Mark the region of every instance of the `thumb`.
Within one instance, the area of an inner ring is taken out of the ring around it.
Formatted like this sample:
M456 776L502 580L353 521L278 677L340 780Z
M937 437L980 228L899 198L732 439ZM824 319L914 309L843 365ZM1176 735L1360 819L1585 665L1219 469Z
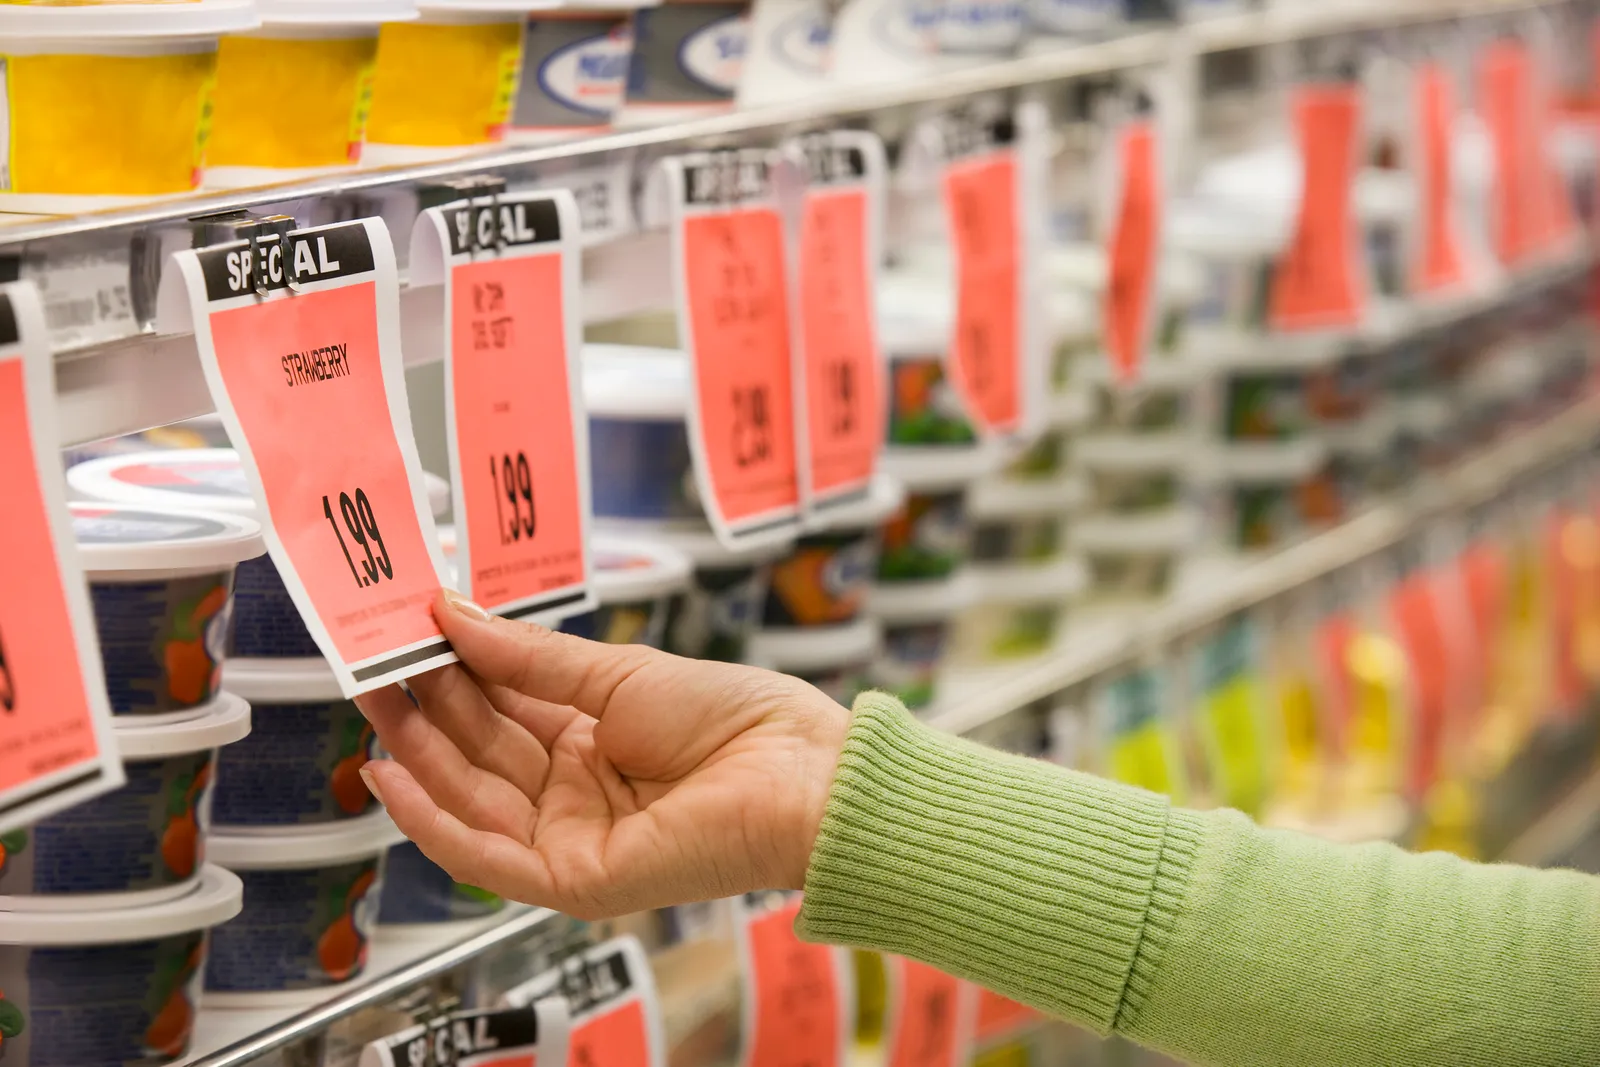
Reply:
M434 604L434 617L464 665L481 680L557 705L571 706L596 719L602 716L612 694L632 674L662 654L643 646L608 645L557 632L536 624L497 617L456 592L442 589Z

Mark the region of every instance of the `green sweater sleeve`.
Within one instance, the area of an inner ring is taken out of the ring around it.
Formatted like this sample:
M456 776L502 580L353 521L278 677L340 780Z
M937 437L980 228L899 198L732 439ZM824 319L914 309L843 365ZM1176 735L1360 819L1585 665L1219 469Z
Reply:
M1287 832L1262 830L1237 812L1174 809L1163 797L949 738L915 722L891 698L870 693L859 699L806 880L799 931L810 939L881 949L924 961L1103 1034L1113 1031L1191 1062L1219 1067L1350 1067L1364 1064L1525 1067L1600 1063L1600 880L1572 872L1472 864L1444 854L1412 855L1388 844L1342 846Z

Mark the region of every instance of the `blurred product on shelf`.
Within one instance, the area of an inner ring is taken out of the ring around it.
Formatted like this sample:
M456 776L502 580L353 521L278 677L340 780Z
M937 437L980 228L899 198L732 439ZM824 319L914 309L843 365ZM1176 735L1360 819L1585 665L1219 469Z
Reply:
M681 350L605 344L585 344L582 359L584 396L589 418L593 509L598 519L706 522L697 491L686 425L691 394L688 362Z
M637 5L618 3L608 7L595 2L532 12L524 23L521 70L517 92L513 102L506 141L516 143L549 143L606 132L623 102L633 47L632 8Z
M835 701L848 708L857 694L869 687L870 669L880 645L881 633L876 618L859 618L852 622L837 625L757 631L749 640L745 658L751 663L800 678L814 685Z
M77 502L71 505L74 531L89 585L108 693L114 714L151 722L165 722L197 717L217 695L222 663L230 644L237 567L265 552L261 529L253 520L239 515L149 506Z
M789 555L774 564L762 616L763 631L838 625L854 622L863 611L877 565L882 524L904 504L904 489L890 476L878 474L863 499L828 511L826 526L801 537Z
M613 124L621 129L654 126L686 121L731 110L739 87L749 43L749 0L671 0L658 6L635 11L633 21L633 40L623 104L613 117Z
M564 619L560 625L561 631L613 644L642 644L660 648L664 643L671 600L684 595L691 582L692 563L686 555L666 545L639 538L624 538L602 532L595 536L591 550L597 609Z
M125 786L25 828L0 835L0 911L88 911L140 907L185 896L197 888L205 853L219 750L238 742L251 731L251 706L235 696L224 693L198 717L175 723L119 726L116 737L127 778Z
M874 585L869 604L870 613L881 622L883 631L881 653L873 663L870 674L871 687L892 693L908 707L916 710L931 705L937 694L937 679L943 664L953 619L975 603L978 593L977 583L965 568L943 579Z
M410 841L401 841L390 848L386 855L377 915L377 921L386 937L439 929L442 924L474 922L501 911L506 903L501 897L478 888L455 882L444 869L431 861Z
M379 750L372 729L353 702L343 698L331 668L324 659L230 659L224 668L223 683L227 690L251 701L254 726L248 739L223 751L218 762L218 781L212 797L212 817L231 834L270 833L344 821L365 815L376 803L358 771Z
M881 85L975 67L1010 57L1016 52L1025 30L1022 0L850 0L839 7L833 26L832 43L833 80L839 86Z
M667 616L666 651L694 658L739 662L746 660L746 644L760 622L775 562L789 553L791 544L781 543L740 551L728 550L707 528L687 531L668 529L653 531L650 536L688 555L695 564L690 586L684 594L673 599Z
M201 977L208 957L208 931L240 914L241 880L221 867L206 865L191 893L175 899L103 910L46 913L0 911L0 1041L9 1067L63 1067L67 1065L162 1064L181 1058L188 1052L201 998Z
M744 108L801 100L827 90L833 84L834 68L832 53L834 11L824 0L753 0L749 17L748 48L737 90L737 106Z
M180 5L154 2L107 5L0 5L0 51L6 62L5 120L7 168L0 189L0 211L62 213L115 206L195 190L201 179L219 35L256 28L260 18L252 0L200 0Z
M240 835L218 825L208 844L211 859L239 875L245 891L241 914L214 932L205 977L206 1002L217 1007L311 1006L327 995L331 988L359 978L366 967L372 930L376 917L384 854L403 837L384 811L329 826Z

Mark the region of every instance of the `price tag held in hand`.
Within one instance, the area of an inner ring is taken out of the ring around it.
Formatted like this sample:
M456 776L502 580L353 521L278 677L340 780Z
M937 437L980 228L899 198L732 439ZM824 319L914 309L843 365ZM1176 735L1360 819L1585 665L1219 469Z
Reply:
M1105 292L1103 313L1105 344L1117 377L1126 383L1137 380L1148 342L1154 311L1163 197L1156 128L1149 119L1127 123L1116 135L1118 206L1108 245L1109 283Z
M66 503L55 420L54 372L40 300L31 282L0 286L0 499L6 501L6 522L0 525L0 707L0 835L124 784L124 774L115 741L93 616Z
M666 1067L666 1048L659 998L648 959L638 938L624 935L588 949L505 993L501 1002L509 1007L534 1004L552 997L562 997L568 1008L570 1019L567 1064L571 1067Z
M593 608L586 546L589 515L588 435L580 381L581 321L576 304L580 283L577 207L565 190L476 199L428 209L414 229L410 260L413 286L444 284L446 410L458 544L458 583L473 600L496 614L513 618L554 611L573 615Z
M835 131L793 141L784 151L802 164L807 180L798 222L798 297L799 353L796 389L801 448L799 468L803 497L813 512L860 499L867 491L885 434L886 398L876 327L875 274L880 259L885 167L883 144L874 134L860 131Z
M793 930L802 902L799 894L756 893L737 898L734 903L745 992L741 1067L841 1067L853 1029L853 968L846 952L836 947L802 942Z
M669 203L680 338L692 365L690 441L701 499L717 537L729 547L780 542L794 535L801 517L784 225L773 191L773 152L752 149L672 156L661 162Z
M1456 104L1454 89L1447 70L1438 63L1423 63L1416 71L1414 87L1416 157L1412 169L1418 191L1419 210L1411 264L1412 288L1417 293L1434 293L1456 289L1468 281L1467 261L1463 251L1457 217L1452 151Z
M973 1047L980 988L919 962L892 956L885 959L888 971L890 1010L886 1059L887 1067L962 1067L969 1063Z
M392 244L381 220L369 219L179 252L161 281L158 317L163 332L193 331L208 387L256 498L273 562L346 695L364 692L457 660L430 609L446 571L424 489L406 401L400 353L398 287Z
M1361 98L1358 86L1346 83L1303 85L1295 91L1291 107L1302 163L1302 188L1297 220L1291 242L1279 262L1270 291L1270 317L1273 328L1283 330L1313 330L1357 325L1365 310L1367 286L1352 198L1353 182L1360 160L1361 134Z

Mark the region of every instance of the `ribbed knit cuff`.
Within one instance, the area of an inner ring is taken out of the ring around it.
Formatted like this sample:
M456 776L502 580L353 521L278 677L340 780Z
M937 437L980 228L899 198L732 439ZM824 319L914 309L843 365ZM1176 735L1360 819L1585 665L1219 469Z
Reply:
M1134 992L1144 992L1159 961L1160 942L1141 948L1148 922L1169 924L1179 906L1198 827L1174 820L1166 798L1036 761L1008 756L938 733L914 721L891 697L871 692L859 698L808 872L798 930L809 939L874 948L915 958L1105 1034L1115 1026L1137 959L1141 961ZM1177 849L1167 849L1169 825L1178 831Z

